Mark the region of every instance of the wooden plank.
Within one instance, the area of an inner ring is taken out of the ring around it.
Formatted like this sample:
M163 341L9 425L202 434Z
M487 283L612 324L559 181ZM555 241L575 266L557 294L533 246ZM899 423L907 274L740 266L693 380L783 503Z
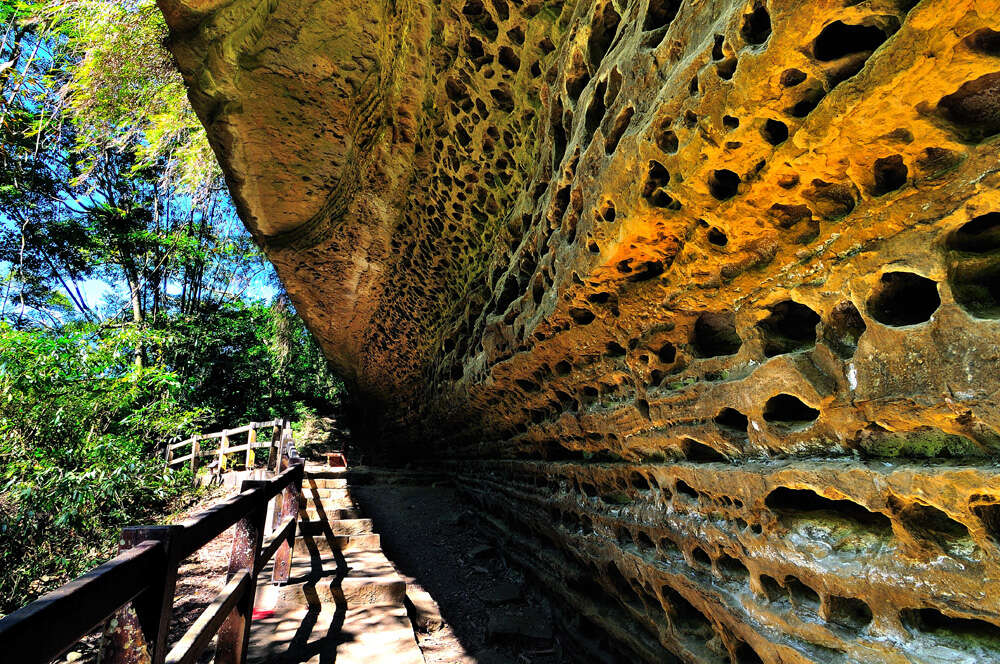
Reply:
M217 455L218 451L216 450L204 450L200 452L199 456L204 457ZM228 448L228 453L243 451L247 448L247 444ZM255 443L252 447L255 449L268 448L272 445L266 443ZM190 454L183 456L184 460L190 458ZM177 463L180 458L176 458L172 462Z
M163 543L156 541L144 541L137 546L7 616L0 620L0 651L4 660L21 664L46 664L74 645L79 639L99 626L118 609L133 599L148 586L148 570L161 568L166 555Z
M228 455L248 451L248 443L237 446L227 447L224 454ZM213 457L220 455L220 450L204 450L199 452L198 457ZM169 465L177 465L192 458L192 454L188 454L182 457L173 458ZM258 449L270 447L270 443L254 443L252 449Z
M148 569L149 587L116 612L114 617L106 625L102 636L100 662L107 664L134 664L147 661L151 664L162 664L166 653L167 639L175 592L178 562L173 556L173 539L181 530L181 526L164 526L128 527L123 530L119 551L126 551L148 540L154 540L163 543L165 554L162 567Z
M266 515L266 501L258 501L252 510L237 522L233 540L229 569L230 578L242 572L249 573L249 587L244 597L234 604L231 611L219 630L215 658L215 664L245 664L249 641L259 557L262 543L264 522ZM262 495L269 482L262 480L247 480L242 483L242 488L252 494Z
M249 445L245 443L241 445L226 447L224 454L228 455L246 451ZM206 456L219 456L221 449L218 450L206 450L201 452L199 456L205 457ZM269 444L264 443L253 444L253 448L269 447ZM184 459L190 458L189 456L185 456ZM175 459L175 464L179 459Z
M251 574L244 570L232 577L220 593L168 653L165 660L166 664L193 664L207 647L236 604L249 592L251 585Z
M254 422L237 428L206 434L191 437L182 441L168 445L167 448L171 450L191 444L197 439L202 440L220 438L228 431L229 435L234 435L259 429L273 426L281 422L279 419L265 422Z
M243 452L247 450L247 444L242 444L244 445L226 447L224 454L228 456L229 455L238 453Z
M274 555L284 540L293 539L297 519L293 516L284 519L272 535L266 540L262 546L262 552L258 561L258 568L262 568Z
M232 436L244 433L250 431L252 427L252 423L248 425L246 425L233 429L227 429L226 431L230 437Z
M264 493L257 491L246 491L216 505L183 523L184 531L179 537L179 558L183 559L190 555L233 525L244 515L248 513L259 503L265 503Z

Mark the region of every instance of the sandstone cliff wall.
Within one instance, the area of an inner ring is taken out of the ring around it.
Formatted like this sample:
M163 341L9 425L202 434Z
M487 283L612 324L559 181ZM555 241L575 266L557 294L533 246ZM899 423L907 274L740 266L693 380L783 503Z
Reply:
M421 458L451 469L523 560L563 598L566 619L594 638L593 651L624 649L647 661L744 662L1000 662L1000 409L1000 3L995 0L565 0L160 0L172 29L171 46L225 171L243 219L272 259L299 310L335 365L354 385L371 450L385 459Z

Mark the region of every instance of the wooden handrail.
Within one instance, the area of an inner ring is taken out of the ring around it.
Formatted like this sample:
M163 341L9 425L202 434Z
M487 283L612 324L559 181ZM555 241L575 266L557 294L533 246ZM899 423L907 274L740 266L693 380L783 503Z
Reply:
M266 504L273 497L293 481L301 482L303 474L303 464L296 464L273 479L268 481L266 486L247 490L212 507L190 520L182 524L184 530L177 545L180 553L180 557L184 558L196 551L236 523L239 518L254 509Z
M197 435L179 442L168 445L166 449L175 449L190 444L195 440L202 440L222 437L225 434L232 435L236 435L247 432L253 429L264 428L280 425L283 423L282 419L262 422L252 422L245 426L213 433Z
M164 661L168 664L190 664L196 661L209 644L238 601L243 598L251 586L251 577L249 572L243 570L231 579L216 598L171 650Z
M164 548L160 542L146 541L140 545L123 553L0 620L0 652L12 662L47 662L60 655L82 637L97 627L124 605L136 597L149 585L145 572L164 560ZM87 612L78 611L79 606L88 606Z
M287 424L287 420L273 420L262 422L254 422L235 428L207 434L199 434L179 442L168 444L165 449L166 464L169 468L187 463L190 467L194 476L197 472L200 458L217 457L218 461L213 466L212 475L218 480L226 469L229 456L235 454L245 454L245 464L248 469L253 467L255 449L269 448L272 453L268 460L268 466L277 465L274 459L281 436ZM270 442L257 443L257 429L272 427L272 438ZM230 444L231 437L244 433L248 434L247 442L236 446ZM218 448L206 450L201 448L202 441L221 439ZM191 445L191 451L181 456L175 456L175 450Z
M0 620L0 659L27 664L47 664L104 622L100 661L106 664L136 664L140 662L182 664L195 661L218 632L216 663L241 664L245 661L257 576L271 557L275 558L272 583L287 583L293 548L305 462L296 455L288 422L280 420L281 432L273 437L271 447L278 441L277 475L269 480L245 480L241 493L176 526L131 527L124 530L120 555ZM177 570L183 560L235 525L227 586L170 652L166 653L166 637L172 613ZM268 502L279 496L275 512L280 526L264 545L263 538Z

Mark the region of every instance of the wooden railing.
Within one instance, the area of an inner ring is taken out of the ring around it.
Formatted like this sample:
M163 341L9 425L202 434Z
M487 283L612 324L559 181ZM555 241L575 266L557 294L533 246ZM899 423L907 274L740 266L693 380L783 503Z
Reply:
M202 458L215 456L217 460L213 465L213 474L220 475L227 470L229 463L228 456L238 454L245 454L245 467L250 470L255 464L254 449L270 448L268 465L273 466L274 461L286 421L281 419L264 422L252 422L247 425L214 433L198 435L176 443L170 444L166 447L166 464L171 467L187 463L191 466L192 474L196 474ZM257 430L271 427L272 433L271 442L257 442ZM232 438L247 433L247 441L240 445L232 445ZM203 442L214 441L219 440L217 448L203 449ZM187 446L191 448L182 456L176 456L176 451Z
M100 645L101 664L190 664L197 661L217 633L215 664L244 664L258 576L270 560L274 558L272 583L287 583L291 563L305 461L297 456L287 421L280 420L278 474L270 480L244 480L240 493L180 525L124 528L118 556L0 620L0 661L22 664L44 664L66 652L83 637L104 625ZM181 562L235 524L227 582L221 593L168 652L167 638L172 612L178 568ZM280 495L274 518L278 522L270 536L264 537L269 502Z

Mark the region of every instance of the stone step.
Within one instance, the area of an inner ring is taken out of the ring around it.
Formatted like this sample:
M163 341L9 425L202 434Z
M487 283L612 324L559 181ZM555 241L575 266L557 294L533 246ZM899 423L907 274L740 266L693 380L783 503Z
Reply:
M328 520L316 518L313 514L313 518L300 521L299 528L310 534L321 533L327 533L335 535L355 535L374 534L372 519L363 518L332 518ZM344 510L336 510L333 512L347 512ZM356 515L356 510L350 512ZM329 528L320 524L327 524Z
M334 550L339 551L376 550L380 549L380 536L376 534L363 534L341 535L334 534L328 523L311 521L301 523L294 545L295 555L310 555L313 550L319 551L322 556Z
M301 605L320 606L332 604L349 608L373 605L392 605L403 606L406 595L406 583L381 551L362 550L346 552L340 555L329 554L309 557L301 556L293 560L288 583L278 590L278 603L284 605Z
M334 535L351 535L374 534L372 519L362 518L348 519L330 520L331 529Z
M318 580L314 583L283 586L279 591L279 601L285 605L336 606L344 606L350 608L380 604L398 606L403 606L406 592L405 583L401 578L389 579L362 577L346 578L338 582L335 576Z
M411 577L405 575L403 578L406 583L406 599L409 605L411 619L415 628L423 633L434 633L443 627L445 623L437 603L430 594Z
M344 623L338 638L343 642L337 647L336 664L424 664L425 660L416 642L414 633L405 608L393 606L371 605L348 610L345 615Z
M357 606L384 605L404 606L406 594L406 583L381 551L356 551L344 553L344 559L347 569L347 575L340 581L340 599L350 608Z
M344 489L348 486L346 477L319 477L308 475L303 479L303 489Z
M303 496L300 500L299 504L300 508L310 507L314 509L320 507L324 509L334 509L351 508L356 506L353 500L350 496L327 497L309 497Z
M340 664L425 664L416 642L404 609L393 605L384 606L375 605L349 609L343 613L334 606L325 606L317 613L314 606L284 607L271 616L253 621L247 664L270 664L274 662L292 662L304 664L317 664L335 661Z
M360 509L355 508L336 508L325 511L329 521L344 520L351 520L364 518Z
M275 614L253 622L248 660L249 664L271 664L278 661L311 664L334 661L338 664L425 664L407 610L407 603L420 605L428 613L438 613L424 604L434 601L416 592L417 601L407 597L407 583L382 552L380 536L373 532L372 520L363 517L351 499L343 469L330 471L313 467L307 473L299 512L300 518L288 584L266 588L273 594ZM268 578L271 564L262 573Z
M348 490L347 479L321 479L319 480L305 480L302 487L304 493L314 492L323 495L327 495L331 492Z
M337 503L333 504L322 503L319 507L312 505L299 509L299 519L305 521L333 521L338 520L335 516L345 510L351 510L356 511L356 507L352 504Z
M348 488L303 488L303 498L312 501L318 499L341 499L352 500L351 495Z
M317 613L313 607L280 606L271 616L255 619L252 626L246 664L270 664L274 662L289 662L317 664L321 661L332 661L336 656L338 641L336 637L341 625L341 617L335 606L325 607Z
M324 465L319 465L313 466L309 465L306 469L304 477L307 479L332 479L345 478L347 475L347 469L343 467L334 468Z

